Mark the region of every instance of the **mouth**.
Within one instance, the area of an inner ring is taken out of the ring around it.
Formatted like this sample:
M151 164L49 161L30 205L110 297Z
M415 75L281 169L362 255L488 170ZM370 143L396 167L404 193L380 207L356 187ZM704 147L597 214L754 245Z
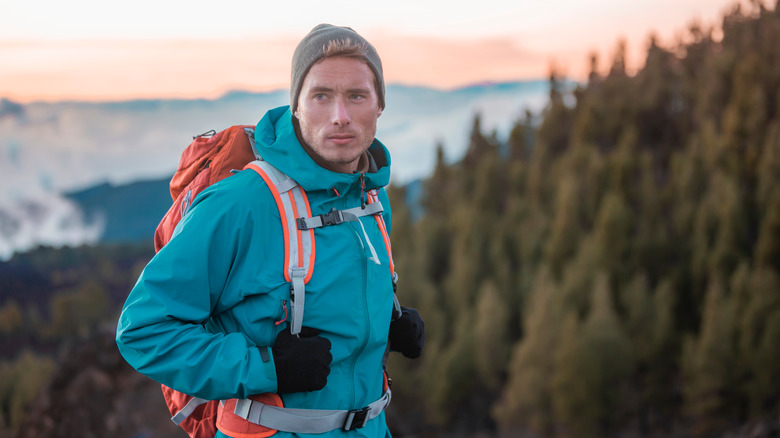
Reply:
M349 143L354 140L355 136L350 134L335 134L327 137L327 140L333 143L338 144L345 144Z

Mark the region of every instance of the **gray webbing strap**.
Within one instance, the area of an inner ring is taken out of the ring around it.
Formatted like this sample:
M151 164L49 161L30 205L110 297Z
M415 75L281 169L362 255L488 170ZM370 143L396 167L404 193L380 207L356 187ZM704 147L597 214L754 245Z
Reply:
M291 268L291 278L292 282L291 293L291 316L290 327L292 335L298 335L301 331L305 302L305 284L304 280L308 269L300 267Z
M255 139L254 134L254 128L252 127L245 127L244 131L248 137L253 154L256 159L261 159L261 157L256 147Z
M366 205L365 208L361 207L356 207L344 210L343 211L344 213L348 213L358 217L380 214L384 212L381 202L377 200L378 201Z
M334 210L325 214L312 217L302 217L297 219L297 225L299 230L306 230L331 225L335 225L349 221L358 221L360 217L380 214L384 211L381 202L378 201L367 205L365 208L360 207L356 207L344 210Z
M251 400L247 399L237 399L236 404L234 411L235 414L243 418L248 418L252 405Z
M251 163L263 169L273 182L276 188L281 195L298 186L297 182L277 169L265 160L257 160Z
M317 434L324 433L339 429L350 430L363 427L368 421L378 417L389 404L391 399L391 391L388 389L381 398L362 409L352 410L331 410L297 409L278 407L247 399L241 400L236 405L235 414L250 422L270 428L286 432ZM251 405L251 409L246 409L244 405ZM242 406L239 413L239 405L242 401Z
M209 400L193 397L183 408L172 417L171 416L171 421L178 425L182 422L194 412L196 408L210 401Z

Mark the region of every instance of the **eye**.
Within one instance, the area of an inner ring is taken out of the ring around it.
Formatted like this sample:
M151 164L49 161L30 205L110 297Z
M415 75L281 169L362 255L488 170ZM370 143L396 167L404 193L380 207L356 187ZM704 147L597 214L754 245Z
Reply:
M322 101L326 99L328 97L323 93L318 93L313 96L314 100L318 101Z
M364 97L364 96L360 94L352 94L351 96L350 94L350 99L354 101L359 101L365 98Z

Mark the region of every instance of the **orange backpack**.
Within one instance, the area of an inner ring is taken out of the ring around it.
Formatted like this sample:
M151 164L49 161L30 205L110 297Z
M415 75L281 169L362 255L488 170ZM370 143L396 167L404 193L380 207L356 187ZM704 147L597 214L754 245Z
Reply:
M232 174L234 169L243 169L245 165L255 160L255 154L246 129L253 130L254 126L234 126L217 133L213 130L195 137L182 154L180 160L178 168L170 182L170 191L174 202L156 229L154 241L155 245L155 251L159 251L170 239L174 229L197 194L210 185Z
M178 167L170 183L170 191L174 202L157 227L154 239L155 251L159 251L170 239L176 226L198 193L210 185L231 175L234 169L241 169L256 158L247 129L253 130L254 126L234 126L217 133L212 130L195 137L182 154ZM164 398L174 421L193 438L212 437L217 433L216 420L219 402L199 399L161 385Z

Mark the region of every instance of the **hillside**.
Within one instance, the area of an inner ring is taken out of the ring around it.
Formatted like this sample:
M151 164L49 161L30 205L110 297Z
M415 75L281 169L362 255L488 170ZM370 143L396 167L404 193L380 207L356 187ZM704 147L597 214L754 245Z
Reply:
M534 436L547 437L667 437L776 436L780 431L780 227L780 22L780 13L755 3L750 10L736 8L723 18L723 36L693 25L679 46L666 48L650 43L644 68L632 75L627 74L619 49L605 76L594 70L588 83L567 97L553 71L550 100L539 126L530 117L518 121L506 142L491 135L476 118L464 158L454 163L441 159L426 182L422 203L426 215L412 222L400 208L394 208L393 243L401 302L418 308L426 320L426 350L420 363L391 360L395 406L408 416L424 418L416 426L404 421L405 434ZM402 196L403 188L390 192L392 200Z
M544 112L519 116L504 138L480 116L469 119L463 153L453 160L443 145L432 154L433 170L417 187L394 184L387 190L393 202L392 242L401 303L418 309L426 322L426 348L418 361L392 356L388 368L393 381L393 402L387 415L395 437L676 437L770 438L780 434L780 127L780 12L754 2L750 8L736 8L723 17L722 34L692 25L677 47L649 46L644 69L628 75L619 49L606 74L592 73L588 82L571 91L553 71ZM68 398L80 393L104 402L92 408L108 423L83 421L81 431L68 422L67 435L167 436L154 426L141 426L143 419L117 419L128 403L157 404L156 384L135 375L120 362L110 336L120 301L152 253L148 246L100 246L58 250L41 248L0 263L0 348L0 434L66 436L66 429L45 426L88 414ZM419 197L421 212L411 210L402 200ZM166 414L158 409L147 420L154 425Z
M135 242L151 244L155 228L172 203L169 188L169 177L156 180L143 181L120 185L105 183L76 192L66 193L65 197L75 202L83 213L87 223L99 222L104 225L98 241L105 243L128 243Z

